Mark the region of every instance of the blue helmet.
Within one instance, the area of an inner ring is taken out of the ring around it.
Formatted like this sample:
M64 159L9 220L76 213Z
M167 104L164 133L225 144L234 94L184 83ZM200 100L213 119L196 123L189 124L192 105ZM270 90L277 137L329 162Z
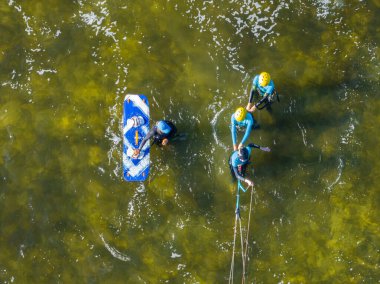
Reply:
M169 134L171 130L171 128L168 124L163 121L158 121L156 125L158 130L163 133L165 134Z

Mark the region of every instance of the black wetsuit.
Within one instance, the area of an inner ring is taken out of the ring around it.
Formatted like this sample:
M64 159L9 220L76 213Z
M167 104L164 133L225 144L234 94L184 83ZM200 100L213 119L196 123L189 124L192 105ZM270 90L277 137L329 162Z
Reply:
M169 125L171 129L169 133L167 134L162 133L158 130L156 125L152 128L149 131L142 141L139 147L140 152L141 150L147 141L149 141L149 139L153 137L153 144L161 145L162 142L165 138L169 140L174 137L175 133L176 135L177 130L173 123L165 120L165 123Z
M274 102L273 97L276 96L279 103L279 98L277 93L276 90L274 90L272 95L263 95L259 102L258 101L255 105L257 109L262 110L263 108L267 108L269 111L271 108L271 104ZM260 95L258 90L252 90L249 97L249 103L253 103L253 98L255 94ZM268 99L271 98L270 100Z

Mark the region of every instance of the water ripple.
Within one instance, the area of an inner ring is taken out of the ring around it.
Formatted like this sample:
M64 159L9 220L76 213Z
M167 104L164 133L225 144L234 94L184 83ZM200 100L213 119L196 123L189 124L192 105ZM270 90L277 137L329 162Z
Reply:
M130 257L125 254L122 253L115 248L108 244L105 240L102 234L99 235L102 241L106 248L111 254L114 257L122 261L129 261L131 260Z

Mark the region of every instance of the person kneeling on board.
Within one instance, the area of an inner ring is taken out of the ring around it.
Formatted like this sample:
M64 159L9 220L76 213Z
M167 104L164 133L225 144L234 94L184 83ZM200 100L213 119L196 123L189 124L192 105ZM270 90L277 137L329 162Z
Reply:
M133 155L134 158L138 156L145 143L149 141L149 139L153 137L153 144L157 144L157 145L161 146L167 145L170 139L173 138L177 131L177 130L173 123L169 121L165 120L160 120L151 128L147 134L143 139L138 149L135 149Z
M240 180L246 182L248 186L253 186L254 184L252 181L246 178L245 177L246 168L250 162L249 160L251 155L252 149L252 148L256 148L266 152L270 152L272 150L268 147L262 147L253 143L250 143L247 147L243 147L239 148L239 150L233 152L229 160L229 164L232 176L235 178Z

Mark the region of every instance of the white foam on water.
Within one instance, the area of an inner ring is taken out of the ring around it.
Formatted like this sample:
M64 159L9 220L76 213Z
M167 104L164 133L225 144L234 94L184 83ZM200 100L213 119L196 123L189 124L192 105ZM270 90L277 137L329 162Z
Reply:
M85 24L89 26L95 31L95 35L98 35L100 33L104 34L104 35L113 39L115 43L118 43L118 39L116 37L117 25L116 21L108 23L106 20L110 13L106 5L107 5L107 1L99 1L94 7L97 11L84 12L81 10L79 11L79 15L82 20ZM84 6L83 2L79 0L78 4L82 7Z
M344 144L349 144L350 141L352 136L355 129L355 125L351 122L350 123L344 134L345 135L342 135L341 139L341 143Z
M122 261L126 262L131 260L131 258L125 254L122 253L115 248L108 244L105 240L102 234L99 235L103 243L106 248L111 254L114 257Z
M23 14L23 18L26 26L25 30L28 35L32 35L33 33L33 29L30 27L29 22L29 20L32 18L28 17L24 12Z
M229 105L227 104L228 105L222 108L218 111L216 112L214 116L210 122L210 123L212 127L212 132L216 145L220 146L221 147L226 150L228 150L228 147L221 142L217 135L216 130L216 125L219 117L224 110L226 110Z
M344 164L343 160L341 157L338 159L339 163L337 169L338 171L336 179L329 185L327 187L328 191L331 191L334 186L340 181L342 175Z
M178 270L182 270L186 268L186 265L184 264L178 264L177 269Z
M354 133L356 126L360 123L354 118L354 114L352 114L348 123L348 124L347 128L343 131L343 133L340 138L340 143L344 145L352 145L356 144L359 145L361 144L356 138L354 134Z
M121 105L121 98L127 93L126 80L128 73L129 64L124 60L120 53L119 38L127 39L128 35L118 35L118 31L117 22L111 19L107 1L100 1L91 3L91 11L88 10L88 6L86 2L81 0L77 0L80 7L79 13L79 17L83 24L89 26L94 33L95 36L104 36L112 38L115 43L114 48L114 54L111 56L116 64L117 72L115 75L115 83L117 86L113 105L109 107L110 118L107 124L105 136L110 142L110 148L107 153L109 165L112 165L113 169L110 171L110 175L119 179L123 179L122 156L123 156L122 145L123 138L122 131L122 116L120 115ZM99 54L99 48L93 47L92 52L93 63L101 69L105 64ZM103 70L104 76L108 76L108 74Z
M89 25L91 25L95 24L95 26L97 25L101 25L104 19L104 17L98 17L95 13L91 11L92 12L88 13L81 14L81 17L84 22Z
M306 128L303 126L298 122L297 123L297 124L301 132L304 145L307 147L308 146L306 134Z
M122 143L123 139L122 131L123 127L122 122L122 118L119 114L119 108L122 108L118 103L120 96L116 94L115 103L113 106L109 107L110 118L107 125L105 136L110 142L110 148L107 153L108 159L108 163L114 167L112 172L115 177L122 179L123 177L123 169L122 165L123 155L123 147Z
M126 214L123 215L127 224L128 228L140 229L142 232L144 229L144 224L149 223L147 222L153 221L160 217L160 214L157 208L150 206L149 202L147 199L145 184L141 182L136 185L136 190L134 190L133 195L128 202Z
M27 71L26 76L27 79L25 83L20 83L17 77L13 77L10 81L1 82L1 86L7 86L15 90L17 89L25 91L28 95L32 95L32 89L29 83L31 80L31 73L33 69L33 64L35 61L31 52L34 52L35 49L38 49L39 43L35 42L31 44L37 48L30 48L29 50L25 49L25 63L27 67ZM23 12L21 4L18 5L15 0L11 0L7 2L9 6L12 7L19 13L23 20L25 25L25 31L28 36L33 36L36 34L33 28L32 29L32 25L35 21L35 18L29 16L24 12ZM30 98L29 102L31 103L33 102Z
M174 252L172 252L171 257L172 259L177 258L179 258L183 255L179 254L178 254Z
M53 74L57 73L57 70L47 69L43 69L35 71L40 75L43 75L45 73L53 73Z
M253 36L253 40L259 42L263 42L271 46L275 44L275 39L279 34L275 30L280 11L284 9L289 9L289 5L283 2L276 4L272 3L264 9L262 4L256 1L250 0L240 1L242 0L230 0L229 3L232 8L219 10L218 2L210 1L203 1L200 8L198 2L190 1L187 2L187 9L182 15L193 20L193 24L190 25L190 28L196 28L202 33L209 34L211 39L214 43L215 50L211 53L216 55L221 54L225 57L230 64L231 68L244 74L246 68L240 61L238 56L241 44L230 38L225 38L223 31L219 31L217 27L221 26L226 23L234 29L234 33L243 39L246 32ZM215 10L220 12L215 14Z
M361 141L355 136L355 130L357 125L359 125L355 112L348 109L350 112L350 116L345 126L338 137L340 138L340 150L341 154L338 159L337 174L336 179L327 185L327 190L330 191L338 184L344 183L344 181L341 181L342 175L344 168L345 163L344 156L342 151L347 147L351 147L355 145L362 145ZM358 95L355 91L351 90L347 90L348 86L344 86L344 90L343 95L341 98L342 101L351 100L355 100Z
M24 251L25 246L23 244L20 246L20 250L19 251L22 258L25 258Z
M313 2L314 4L317 8L317 17L321 19L325 19L330 15L334 14L335 10L338 9L342 8L344 5L343 1L329 0L318 0Z

